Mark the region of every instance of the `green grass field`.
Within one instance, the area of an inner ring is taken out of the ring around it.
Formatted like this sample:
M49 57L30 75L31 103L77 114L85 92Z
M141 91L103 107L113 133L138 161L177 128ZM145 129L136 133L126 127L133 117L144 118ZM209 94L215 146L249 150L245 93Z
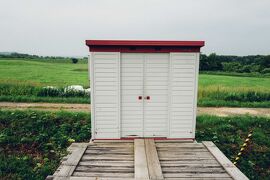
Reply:
M64 60L53 61L27 60L12 60L10 59L6 60L0 59L0 84L6 83L11 84L20 84L38 86L56 86L77 85L81 85L89 87L87 68L87 62L85 61L81 62L81 61L77 64L73 64Z
M232 76L216 75L200 74L199 79L199 88L213 88L218 87L222 88L223 87L233 89L241 89L265 90L270 92L270 78L266 77L263 78L259 77L246 77Z
M51 86L63 87L69 85L81 85L85 87L89 87L87 64L87 60L80 60L78 64L72 64L71 61L63 60L41 60L9 59L0 59L0 101L32 101L36 102L41 101L46 101L46 99L38 98L35 99L36 94L33 93L27 94L16 93L16 89L21 89L20 86L38 87ZM233 106L256 107L270 107L270 77L246 77L222 75L204 74L200 74L199 79L199 99L198 104L201 106ZM65 102L69 102L86 103L90 101L86 100L71 100L72 98L62 100L58 98L59 99L48 98L48 102ZM12 90L4 88L14 86ZM3 94L1 88L5 90ZM27 100L27 96L32 97ZM13 92L8 95L7 92Z
M89 86L87 68L87 62L85 61L81 62L80 60L78 64L73 64L62 59L63 63L55 61L51 61L47 62L47 60L42 61L26 60L6 60L0 59L0 83L6 83L23 84L39 86L44 86L48 85L55 86L63 86L68 85L79 84L87 87ZM257 89L261 89L270 91L270 78L250 77L242 77L230 76L216 75L200 74L199 81L199 88L205 88L222 87L238 89L240 88Z

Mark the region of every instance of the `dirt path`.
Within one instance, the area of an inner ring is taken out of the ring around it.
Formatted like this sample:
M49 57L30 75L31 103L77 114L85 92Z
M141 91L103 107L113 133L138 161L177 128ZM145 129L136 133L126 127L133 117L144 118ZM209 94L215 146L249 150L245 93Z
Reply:
M90 110L90 105L88 104L71 104L51 103L22 103L4 102L0 102L0 109L18 109L25 110L23 109L44 110L48 110L52 111L63 110L67 111L84 112L89 112ZM199 107L197 112L199 115L203 114L207 114L221 116L238 115L242 115L246 114L258 116L266 116L270 117L270 108L249 108L219 107L220 108L214 107Z

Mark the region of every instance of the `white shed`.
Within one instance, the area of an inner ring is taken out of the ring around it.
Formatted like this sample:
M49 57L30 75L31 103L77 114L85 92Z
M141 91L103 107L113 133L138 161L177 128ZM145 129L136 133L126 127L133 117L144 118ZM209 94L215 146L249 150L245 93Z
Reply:
M86 40L86 44L90 50L89 63L91 90L91 105L92 139L119 139L143 137L174 139L195 139L196 114L199 60L200 52L200 48L204 45L204 41L145 41L113 40Z

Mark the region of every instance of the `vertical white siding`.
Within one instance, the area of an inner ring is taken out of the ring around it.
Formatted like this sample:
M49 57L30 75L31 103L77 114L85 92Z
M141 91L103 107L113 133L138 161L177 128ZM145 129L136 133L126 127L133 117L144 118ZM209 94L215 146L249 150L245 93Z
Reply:
M199 53L171 53L170 58L170 86L171 84L170 91L171 97L170 102L171 100L170 117L170 138L194 138L195 133L196 109L197 86Z
M91 120L94 121L94 133L93 138L97 139L100 138L119 138L120 134L119 127L120 129L119 121L120 117L119 112L120 102L119 91L120 93L119 84L119 75L120 53L114 52L95 52L91 54L91 65L92 65L91 69L93 72L91 73L92 77L91 76L92 85L91 90L93 94L92 105L92 113L94 113L94 119Z

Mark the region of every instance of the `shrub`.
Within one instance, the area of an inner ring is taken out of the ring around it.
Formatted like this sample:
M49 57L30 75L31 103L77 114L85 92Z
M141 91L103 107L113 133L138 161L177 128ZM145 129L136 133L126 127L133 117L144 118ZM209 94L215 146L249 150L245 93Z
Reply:
M266 68L262 70L261 73L266 74L270 73L270 68Z
M48 86L50 87L45 87L39 90L37 94L37 96L46 96L57 97L62 96L62 94L61 90L54 87L52 87Z
M71 62L75 64L78 63L78 60L79 59L75 58L70 59L73 61Z
M89 98L89 93L85 91L78 91L74 89L70 89L66 90L66 88L60 87L60 88L49 86L43 88L43 87L30 86L26 85L21 85L5 84L1 84L0 87L0 96L13 96L11 97L20 96L27 96L32 97L30 96L45 97L84 97Z
M222 87L207 87L209 88L199 89L199 95L198 93L199 98L206 98L216 100L232 101L245 102L259 102L270 101L270 92L267 90L261 89L263 90L257 91L255 91L251 89L245 88L246 89L240 88L236 88L234 89Z

